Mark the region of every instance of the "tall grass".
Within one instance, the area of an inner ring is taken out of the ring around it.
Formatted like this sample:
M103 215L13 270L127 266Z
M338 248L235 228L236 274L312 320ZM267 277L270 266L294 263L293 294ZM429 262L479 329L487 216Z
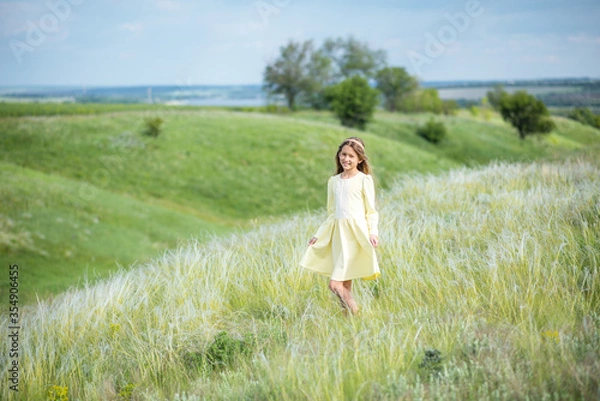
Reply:
M154 113L149 111L115 113L110 115L0 118L0 233L0 252L29 270L23 279L23 302L56 294L81 280L85 275L94 276L114 271L117 264L127 265L135 261L143 261L173 247L180 239L205 229L213 233L229 231L235 227L247 227L250 220L291 214L315 209L324 204L326 193L322 188L331 171L335 147L345 138L356 134L337 126L262 114L207 110L189 111L173 110ZM369 145L369 156L377 168L377 184L385 188L401 171L431 172L449 169L457 164L412 147L370 134L362 136ZM160 117L165 124L158 139L141 136L145 117ZM8 293L8 284L0 280L0 300Z
M48 389L67 387L70 398L90 400L145 399L155 400L254 399L258 400L433 399L520 399L577 400L598 398L600 374L600 169L592 162L577 160L555 164L496 164L476 170L460 169L438 176L415 175L401 180L379 198L381 246L378 251L383 274L377 282L356 282L354 287L361 311L358 317L345 318L326 286L327 280L297 267L307 240L324 216L304 215L203 243L192 242L142 267L118 273L110 279L27 308L21 320L21 399L46 399ZM8 352L0 350L1 381L7 383ZM16 395L2 386L2 399L17 399ZM6 317L0 327L7 332ZM219 356L221 364L211 363Z

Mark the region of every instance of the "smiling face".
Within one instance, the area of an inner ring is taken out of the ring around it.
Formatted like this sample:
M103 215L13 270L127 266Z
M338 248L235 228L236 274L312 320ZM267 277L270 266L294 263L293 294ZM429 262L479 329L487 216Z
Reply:
M345 173L349 173L353 174L357 169L362 160L361 161L359 157L355 150L349 145L343 146L338 155L339 161Z

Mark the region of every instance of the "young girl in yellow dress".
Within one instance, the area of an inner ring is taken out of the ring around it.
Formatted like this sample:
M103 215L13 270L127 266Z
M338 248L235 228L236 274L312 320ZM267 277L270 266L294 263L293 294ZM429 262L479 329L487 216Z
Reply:
M330 276L329 288L340 300L344 308L354 314L358 313L358 307L351 293L352 280L360 278L372 280L381 275L374 249L378 246L378 213L375 208L375 198L374 185L365 151L365 144L360 138L352 137L343 141L339 147L335 159L337 167L337 175L330 177L328 184L327 211L328 217L308 243L309 247L301 259L300 266Z

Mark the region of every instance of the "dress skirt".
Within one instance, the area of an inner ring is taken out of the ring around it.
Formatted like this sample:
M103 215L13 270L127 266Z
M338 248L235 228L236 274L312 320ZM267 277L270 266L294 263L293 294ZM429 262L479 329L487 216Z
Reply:
M308 247L300 263L301 267L329 276L331 280L340 281L346 281L360 278L368 280L374 280L379 276L380 272L375 252L366 235L366 228L353 219L342 219L334 219L325 229L316 243Z

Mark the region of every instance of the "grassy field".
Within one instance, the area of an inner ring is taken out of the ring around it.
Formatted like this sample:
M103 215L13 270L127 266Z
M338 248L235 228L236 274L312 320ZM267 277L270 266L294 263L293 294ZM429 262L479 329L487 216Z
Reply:
M485 164L495 160L512 161L531 161L541 158L562 158L575 149L581 149L600 142L600 131L560 116L553 118L558 127L547 136L529 138L524 141L519 139L515 129L503 121L498 114L489 111L486 119L483 115L476 117L462 109L456 116L450 116L426 114L404 114L381 112L377 113L375 120L368 125L368 131L380 137L390 139L419 149L443 159L450 160L460 165L473 166ZM434 145L415 135L416 127L427 122L431 118L443 122L448 130L448 138L440 144ZM303 112L294 114L294 118L314 120L336 125L337 121L332 114L313 112Z
M466 113L453 117L441 117L449 129L449 139L436 147L414 135L415 128L432 116L378 113L366 132L359 133L341 127L330 113L302 112L284 116L200 108L176 108L155 105L0 104L0 157L2 186L0 190L0 248L10 263L22 264L23 302L58 293L74 284L106 276L120 265L127 267L136 262L142 263L190 238L248 229L251 221L261 221L323 207L325 200L325 183L333 168L333 157L337 144L345 137L358 134L365 139L379 189L387 189L398 175L409 173L435 173L464 165L482 165L494 160L519 161L557 158L600 142L599 131L557 117L558 130L543 139L519 140L513 130L495 115L489 119L475 118ZM156 139L141 136L144 118L158 115L164 120L163 133ZM5 298L8 285L4 280L0 285L0 297Z
M146 255L145 259L194 236L201 237L228 232L222 225L210 223L190 213L175 210L97 188L83 182L37 171L2 162L0 176L2 183L0 190L0 226L2 235L0 245L5 262L19 264L21 268L21 302L34 301L36 294L42 297L58 293L73 284L106 276L117 268L117 262L130 264ZM8 299L7 282L3 280L2 299Z
M355 289L362 314L346 319L327 288L326 279L300 269L298 264L307 240L325 216L303 213L249 230L204 242L190 242L132 270L120 272L109 279L24 308L20 322L20 400L44 400L63 394L71 399L100 400L396 400L441 399L472 400L592 400L600 396L600 315L600 169L597 150L584 157L563 162L497 164L471 169L462 168L435 175L406 175L379 194L381 246L378 250L383 276L376 282L356 282ZM8 382L8 341L0 347L0 381ZM2 386L2 399L16 399L15 393ZM0 324L3 333L9 332L6 316Z
M110 112L141 111L153 111L170 110L172 107L159 104L129 104L107 103L77 103L25 102L16 103L4 102L0 102L0 117L46 116L71 115L87 115L102 114ZM193 107L179 106L178 109L198 109Z

